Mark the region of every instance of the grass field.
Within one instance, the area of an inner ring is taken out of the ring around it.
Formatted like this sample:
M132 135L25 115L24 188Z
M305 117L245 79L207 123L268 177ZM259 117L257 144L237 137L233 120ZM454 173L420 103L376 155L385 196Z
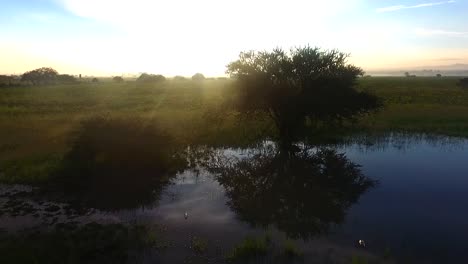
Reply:
M54 169L68 150L75 131L80 127L81 121L97 116L138 119L144 122L157 122L159 127L173 135L176 140L183 144L242 145L271 134L272 123L264 115L241 117L236 113L228 111L223 104L230 96L227 89L232 80L206 80L202 82L168 80L159 84L149 84L142 86L133 81L121 83L106 82L38 87L17 87L0 89L0 182L22 182L33 183L47 180L50 171ZM387 77L360 78L359 89L369 90L385 100L385 108L379 112L362 118L356 123L340 129L340 132L382 132L397 131L431 133L456 136L468 136L468 92L456 86L457 78L448 77L444 78L425 77L411 78Z
M387 78L367 78L361 79L360 88L372 91L385 100L385 109L382 111L363 120L362 124L366 129L382 131L401 131L430 133L454 136L460 136L464 137L468 136L468 91L459 88L456 84L459 79L455 77L437 78L430 77L404 78L389 77Z

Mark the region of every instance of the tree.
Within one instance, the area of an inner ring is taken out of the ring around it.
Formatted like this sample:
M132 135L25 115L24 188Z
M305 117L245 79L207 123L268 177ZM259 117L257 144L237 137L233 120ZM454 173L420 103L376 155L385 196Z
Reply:
M227 73L238 80L235 86L237 93L234 103L235 108L245 113L262 111L268 113L273 120L279 133L280 139L284 142L291 142L308 123L314 124L318 121L338 121L346 119L350 119L377 109L382 105L380 100L374 95L354 89L358 77L363 75L363 70L346 62L348 55L335 50L325 51L307 46L306 47L293 49L288 53L280 49L276 49L271 52L242 52L239 59L227 65Z
M197 73L193 75L192 78L193 81L200 81L205 80L205 76L204 75L200 73Z
M0 87L5 87L10 86L13 80L14 79L10 76L4 75L0 75Z
M93 83L97 83L100 81L96 78L93 78L92 81Z
M125 80L123 78L119 76L115 76L114 78L113 76L113 81L119 83L123 82Z
M436 77L441 78L443 76L440 74L436 74Z
M183 76L178 76L180 75L176 76L172 79L179 81L183 81L187 79Z
M57 80L59 83L68 84L73 84L77 82L74 76L66 74L61 74L57 76Z
M46 67L42 67L42 68L37 69L27 72L22 75L21 81L26 81L30 82L34 84L50 84L55 83L58 75L57 71L51 68Z
M156 83L165 81L167 79L162 75L157 75L144 73L140 75L137 80L138 82L149 83Z

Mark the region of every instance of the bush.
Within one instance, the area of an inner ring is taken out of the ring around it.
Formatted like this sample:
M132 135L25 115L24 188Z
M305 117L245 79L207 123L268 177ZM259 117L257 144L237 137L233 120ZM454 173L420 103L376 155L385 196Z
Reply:
M151 83L158 83L163 82L167 79L162 75L157 75L144 73L140 75L137 80L138 82Z
M192 80L196 81L200 81L205 80L205 76L204 75L200 73L197 73L192 76Z
M119 76L115 76L114 78L113 76L113 81L119 83L123 82L125 80L123 78Z
M10 76L4 75L0 75L0 87L5 87L10 86L13 80L14 79Z
M73 84L77 82L77 81L74 76L66 74L61 74L57 76L57 80L59 83L66 84Z
M92 81L94 83L96 83L100 81L96 78L93 78Z
M186 78L182 76L176 76L172 79L179 81L187 80L186 79Z

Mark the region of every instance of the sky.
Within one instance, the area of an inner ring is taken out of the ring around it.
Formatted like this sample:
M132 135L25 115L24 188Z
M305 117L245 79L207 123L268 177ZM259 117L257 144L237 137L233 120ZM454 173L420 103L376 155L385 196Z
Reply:
M0 0L0 74L18 74L43 66L53 67L61 73L92 75L111 75L134 74L145 72L170 76L179 75L190 76L197 72L210 76L223 76L228 63L238 58L239 52L251 50L270 50L278 47L286 49L308 45L329 49L336 49L350 54L349 62L369 71L383 69L402 69L420 66L435 67L441 65L468 64L468 0L445 1L435 0L197 0Z

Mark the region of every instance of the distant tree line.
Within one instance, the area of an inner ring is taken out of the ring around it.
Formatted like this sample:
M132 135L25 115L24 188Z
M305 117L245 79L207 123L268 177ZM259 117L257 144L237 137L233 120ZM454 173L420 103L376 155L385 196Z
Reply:
M404 76L405 74L405 77L416 77L416 75L413 75L408 72L405 72Z
M26 85L44 85L67 84L75 84L81 82L81 73L78 80L74 75L64 74L60 74L55 69L48 67L42 67L24 73L24 74L17 76L0 75L0 87L8 87ZM153 74L143 73L135 80L139 83L161 83L166 81L166 77L160 74ZM204 80L207 78L201 73L195 73L190 80L199 82ZM124 82L124 78L119 76L112 77L112 81L116 83L120 83ZM181 81L184 80L188 80L188 78L178 75L173 78L173 80ZM87 80L93 83L98 83L100 79L94 78ZM225 78L217 78L220 79L227 79Z
M65 84L74 84L78 82L74 76L67 74L60 74L52 68L47 67L43 67L30 71L26 72L19 76L14 76L0 75L0 87L7 87L25 85L42 85Z
M0 87L4 87L17 86L21 85L20 79L16 76L0 75Z

